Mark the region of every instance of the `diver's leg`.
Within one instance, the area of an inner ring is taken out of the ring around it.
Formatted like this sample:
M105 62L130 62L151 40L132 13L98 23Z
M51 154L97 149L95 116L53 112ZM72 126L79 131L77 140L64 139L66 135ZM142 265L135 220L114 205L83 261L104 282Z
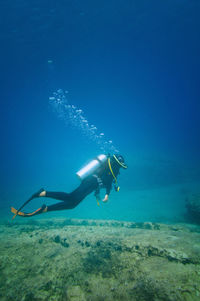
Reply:
M49 197L57 199L64 201L64 202L57 203L46 207L46 212L68 209L72 209L76 207L85 197L95 190L98 186L98 184L96 178L92 177L81 182L80 186L70 193L54 192L46 192L46 197Z
M43 196L41 195L45 194L45 191L42 187L41 189L32 195L29 200L31 200L38 197Z
M53 211L69 209L72 209L76 207L83 199L97 188L97 182L95 178L91 178L91 180L85 181L82 182L79 187L72 192L68 194L56 192L47 192L46 195L47 197L51 197L62 200L65 202L60 202L46 207L46 212Z
M57 192L45 191L45 193L41 195L42 198L42 196L55 199L60 200L65 202L66 201L70 200L70 193L61 192Z
M52 211L56 211L68 209L72 209L76 207L81 201L80 199L79 201L77 200L78 201L72 200L68 202L60 202L46 207L46 211L48 212Z
M62 192L48 192L46 191L42 188L37 192L32 195L17 211L15 208L11 207L11 212L15 214L14 215L13 220L17 215L26 217L27 216L31 216L42 213L46 212L46 205L45 205L34 212L26 214L26 213L20 211L24 208L25 204L26 205L32 200L35 198L42 197L48 197L53 198L64 201L64 202L70 199L70 194Z
M14 217L13 217L14 219L17 215L23 217L29 217L43 213L53 211L55 211L67 209L72 209L76 207L82 200L84 198L77 198L79 199L70 198L72 199L68 201L64 201L48 206L44 205L33 212L29 213L23 212L20 211L15 209L16 208L11 207L11 211L14 215Z
M53 192L47 191L43 189L40 189L39 191L34 194L33 194L29 200L31 200L35 198L42 197L47 197L63 201L66 201L68 199L69 195L69 193L61 192Z
M45 191L44 189L39 195L39 197L46 197L55 199L69 203L67 202L69 202L73 203L77 201L78 203L82 200L89 194L96 189L98 185L97 182L96 178L91 176L87 179L83 180L79 186L73 191L71 193L59 192Z
M63 201L46 207L44 212L55 211L75 208L85 197L95 190L98 186L98 184L96 178L92 177L91 177L83 181L82 181L82 182L75 190L70 193L60 192L55 192L45 191L45 194L41 195L43 196L56 199Z
M77 189L70 193L58 192L51 192L45 191L41 192L39 196L44 197L48 197L61 200L62 202L57 203L49 206L44 205L35 211L31 213L25 213L15 209L12 206L11 211L11 212L15 214L15 217L17 215L25 217L30 217L39 214L51 211L54 211L68 209L72 209L76 207L84 198L92 192L98 187L98 183L94 177L91 177L91 178L84 180Z

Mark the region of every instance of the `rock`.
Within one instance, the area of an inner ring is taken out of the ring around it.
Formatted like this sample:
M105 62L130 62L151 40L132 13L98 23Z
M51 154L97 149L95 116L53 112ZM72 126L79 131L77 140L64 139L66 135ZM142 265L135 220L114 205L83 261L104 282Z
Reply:
M59 235L56 235L54 239L54 240L56 243L60 243L61 241L61 239Z
M86 247L90 247L90 243L87 241L86 240L85 245Z
M66 238L61 241L61 245L66 248L68 248L70 246L69 243L68 243Z

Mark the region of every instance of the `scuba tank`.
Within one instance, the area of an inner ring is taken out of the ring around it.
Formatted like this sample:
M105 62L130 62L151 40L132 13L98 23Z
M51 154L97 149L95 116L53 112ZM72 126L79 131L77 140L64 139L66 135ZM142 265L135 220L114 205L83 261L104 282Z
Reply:
M102 165L103 164L107 161L107 156L103 154L102 154L98 156L91 161L85 166L79 170L76 174L80 180L84 180L87 177L95 173Z

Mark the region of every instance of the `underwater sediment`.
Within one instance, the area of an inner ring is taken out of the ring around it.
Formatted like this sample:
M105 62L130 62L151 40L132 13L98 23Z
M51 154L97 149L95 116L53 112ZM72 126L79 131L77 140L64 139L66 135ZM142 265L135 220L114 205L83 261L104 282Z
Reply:
M182 300L200 300L200 227L187 224L173 224L141 223L109 221L58 219L51 220L29 220L10 223L2 222L0 226L0 300L5 301L15 300L20 301L53 301L71 300L75 301L128 300L155 300L167 300L171 301Z

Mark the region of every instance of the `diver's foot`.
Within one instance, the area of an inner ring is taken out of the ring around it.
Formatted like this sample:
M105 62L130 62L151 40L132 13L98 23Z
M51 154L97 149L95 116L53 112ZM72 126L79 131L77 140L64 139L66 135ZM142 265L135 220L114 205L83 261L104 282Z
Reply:
M31 198L32 199L40 197L42 197L46 196L46 192L42 187L38 192L34 193Z
M46 195L46 191L44 189L39 195L39 197L45 197Z

